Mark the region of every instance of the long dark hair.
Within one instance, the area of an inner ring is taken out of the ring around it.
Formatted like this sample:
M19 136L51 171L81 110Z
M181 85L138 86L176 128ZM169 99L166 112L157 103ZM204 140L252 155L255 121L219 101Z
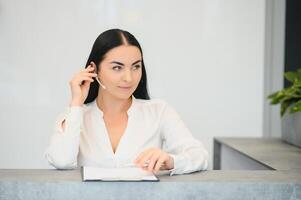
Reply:
M96 64L98 72L100 62L103 60L106 53L113 48L117 47L124 44L123 37L129 45L132 45L138 47L141 53L142 57L142 76L140 81L136 89L133 94L135 98L141 99L145 99L149 100L150 99L147 88L147 77L144 63L142 50L140 45L136 38L130 33L126 31L118 29L110 29L100 34L95 41L85 67L86 68L92 61ZM99 84L95 81L91 82L89 92L87 97L84 103L85 104L89 103L95 100L98 95Z

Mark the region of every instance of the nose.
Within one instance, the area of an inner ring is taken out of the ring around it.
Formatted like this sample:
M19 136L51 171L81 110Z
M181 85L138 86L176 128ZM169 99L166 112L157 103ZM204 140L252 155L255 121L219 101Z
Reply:
M131 82L132 80L132 74L131 70L125 70L124 77L123 75L123 80L126 82Z

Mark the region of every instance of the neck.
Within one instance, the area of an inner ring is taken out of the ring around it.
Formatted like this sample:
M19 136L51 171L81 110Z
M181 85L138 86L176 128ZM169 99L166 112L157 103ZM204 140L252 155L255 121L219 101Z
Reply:
M130 107L132 102L132 98L131 97L127 99L119 99L107 93L102 91L102 92L99 91L96 101L98 106L103 113L106 114L113 115L120 114L126 112Z

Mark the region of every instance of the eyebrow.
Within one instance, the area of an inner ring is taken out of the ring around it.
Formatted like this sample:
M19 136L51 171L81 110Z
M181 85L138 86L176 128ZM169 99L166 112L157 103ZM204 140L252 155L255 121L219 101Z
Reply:
M116 61L112 61L111 63L110 61L110 65L112 63L113 65L113 63L124 66L124 64L120 62ZM138 60L133 63L131 64L134 65L138 63L142 61L140 60Z

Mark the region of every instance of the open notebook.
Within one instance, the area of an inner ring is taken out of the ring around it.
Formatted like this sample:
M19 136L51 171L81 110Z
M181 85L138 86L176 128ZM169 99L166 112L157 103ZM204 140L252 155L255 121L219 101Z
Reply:
M138 167L132 167L112 168L105 168L93 167L83 166L82 169L82 177L83 181L159 181L158 177L156 176L152 173L145 171Z

